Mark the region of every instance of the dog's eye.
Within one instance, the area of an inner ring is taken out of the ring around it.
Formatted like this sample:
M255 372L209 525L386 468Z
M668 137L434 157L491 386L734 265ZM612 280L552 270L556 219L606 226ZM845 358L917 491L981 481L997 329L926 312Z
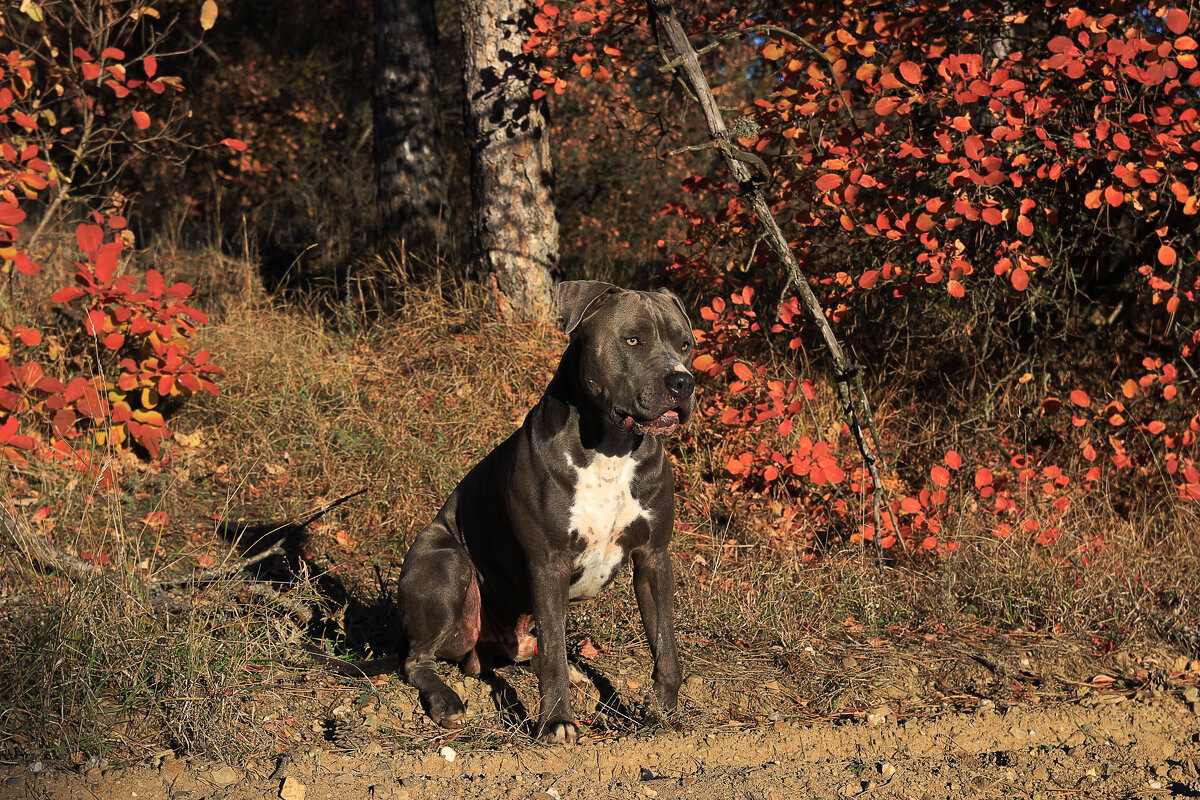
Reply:
M687 352L690 348L691 347L690 343L686 342L685 342L680 346L681 352Z
M626 344L632 346L636 346L640 344L640 340L636 337L629 337L625 339Z

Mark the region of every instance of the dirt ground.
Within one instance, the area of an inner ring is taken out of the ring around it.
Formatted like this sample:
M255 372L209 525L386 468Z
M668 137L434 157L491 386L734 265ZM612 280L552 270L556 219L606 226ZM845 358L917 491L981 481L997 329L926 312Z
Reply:
M418 709L411 689L393 678L351 681L313 670L278 684L280 691L256 690L236 717L258 756L221 762L184 759L164 751L131 766L86 762L71 768L27 762L0 766L0 797L45 800L251 800L515 798L598 800L602 798L821 798L1066 797L1143 798L1200 796L1200 707L1194 661L1141 659L1122 653L1060 661L1022 641L995 659L926 651L921 659L898 657L877 662L849 654L833 665L872 676L873 692L858 707L823 715L808 711L795 690L822 668L788 656L748 661L740 675L701 669L684 684L682 713L660 725L636 719L647 677L639 660L598 653L593 683L574 689L584 735L575 747L541 746L529 740L524 710L535 701L536 680L527 668L511 666L490 684L447 673L467 700L472 722L460 733L437 730Z
M1136 701L1050 708L1014 707L1002 713L991 708L901 722L797 725L786 721L747 729L718 729L685 733L664 732L582 743L570 748L527 745L475 752L444 745L386 754L378 743L353 754L311 747L273 763L251 762L240 767L168 759L131 769L32 773L27 765L5 771L4 797L196 800L226 798L440 798L659 798L884 797L911 798L972 797L1200 797L1200 719L1177 703Z

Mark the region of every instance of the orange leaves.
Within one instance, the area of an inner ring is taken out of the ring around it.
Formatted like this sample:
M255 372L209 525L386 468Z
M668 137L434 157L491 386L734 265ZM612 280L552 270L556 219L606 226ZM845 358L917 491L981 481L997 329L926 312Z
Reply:
M898 70L902 78L908 83L913 85L917 85L921 83L923 78L921 69L915 62L905 60L900 64Z
M874 110L877 115L884 117L891 115L904 105L903 101L898 98L890 96L885 96L878 99L874 106Z
M841 187L843 184L843 180L839 175L828 173L821 176L816 180L815 185L817 189L823 192L829 192Z
M137 444L154 459L160 454L160 443L167 433L161 410L155 410L160 394L185 398L197 391L217 392L212 379L223 371L208 363L209 354L201 350L192 356L189 337L204 315L179 301L192 291L185 283L169 286L155 269L146 274L147 291L137 291L130 276L117 276L117 259L123 245L119 238L105 243L105 230L100 224L84 224L76 228L76 241L87 260L78 263L77 286L55 291L51 302L71 304L85 297L89 299L82 309L82 334L97 340L120 361L109 381L101 377L86 379L79 377L66 384L48 376L41 377L41 366L29 362L19 369L19 376L36 377L29 390L39 392L29 400L49 420L59 441L89 437L92 445L125 449ZM116 215L106 218L95 215L115 232L126 226L124 218ZM68 449L77 454L87 450L77 442ZM91 459L72 458L71 463L86 466ZM48 456L57 451L52 446L45 450Z
M1157 254L1157 258L1160 264L1167 267L1174 265L1177 257L1174 248L1167 244L1164 244L1159 247Z
M1187 31L1189 22L1189 17L1187 12L1179 8L1171 8L1166 12L1165 21L1168 30L1177 35L1182 35Z
M993 486L994 482L994 477L989 468L981 467L976 472L974 478L974 484L976 488L981 490Z
M1023 269L1017 268L1011 271L1010 278L1012 286L1018 291L1023 291L1028 287L1029 281L1029 272Z

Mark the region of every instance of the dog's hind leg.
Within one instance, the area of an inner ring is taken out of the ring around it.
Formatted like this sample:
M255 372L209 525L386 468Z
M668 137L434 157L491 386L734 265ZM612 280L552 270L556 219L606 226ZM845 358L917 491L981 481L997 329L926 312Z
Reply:
M461 728L466 722L465 706L456 693L436 674L435 663L439 659L462 663L467 672L478 672L476 648L480 631L480 596L474 569L464 548L448 530L432 525L420 533L406 557L399 581L398 590L402 621L410 646L404 665L405 678L417 690L425 711L435 723L446 728Z

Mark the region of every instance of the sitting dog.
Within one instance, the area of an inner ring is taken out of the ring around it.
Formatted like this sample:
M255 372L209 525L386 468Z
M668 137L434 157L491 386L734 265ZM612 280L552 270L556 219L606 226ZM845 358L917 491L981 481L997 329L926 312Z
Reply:
M405 559L399 580L399 600L408 649L403 669L433 721L452 729L465 724L464 702L435 674L436 659L458 663L465 673L478 676L482 659L528 660L535 655L540 698L536 735L545 742L573 743L578 734L569 695L565 624L567 602L595 597L631 557L634 590L654 661L653 689L658 702L668 711L676 706L681 677L673 621L674 577L668 549L674 522L674 481L659 437L676 431L692 414L695 382L687 367L696 340L682 302L670 292L628 291L600 281L571 281L557 286L557 304L570 342L545 393L515 433L491 452L462 479L431 523L420 532Z

